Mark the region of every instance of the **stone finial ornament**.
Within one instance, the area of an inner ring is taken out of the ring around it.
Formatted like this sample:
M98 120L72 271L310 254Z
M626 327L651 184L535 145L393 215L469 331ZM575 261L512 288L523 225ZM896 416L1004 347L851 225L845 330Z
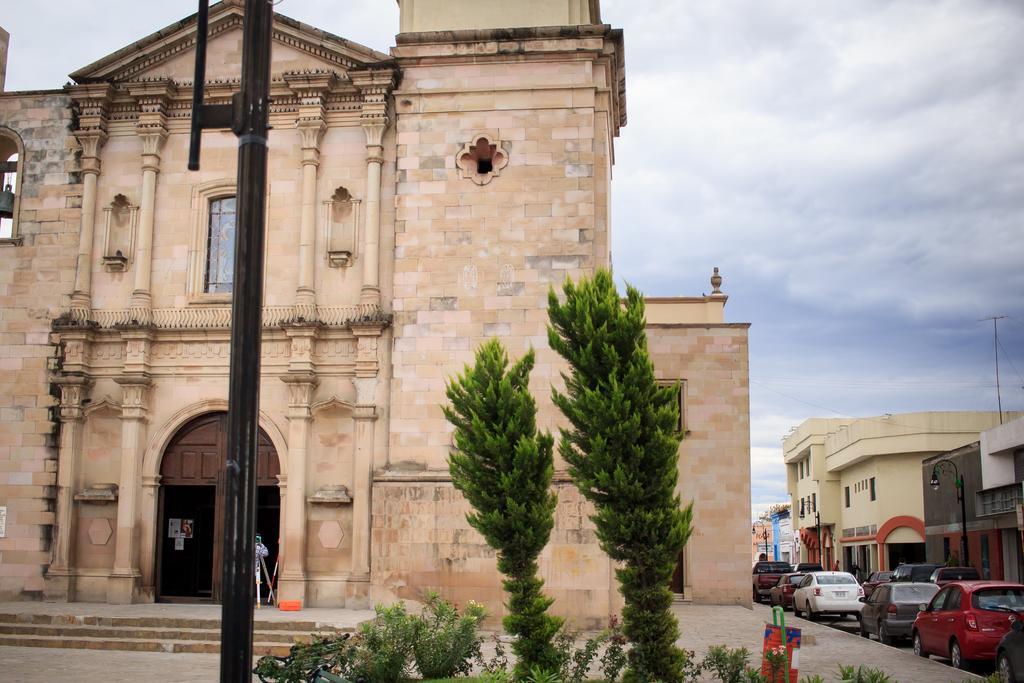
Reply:
M721 290L721 286L723 279L719 272L719 267L714 267L713 274L710 279L713 289L711 295L714 296L721 296L725 294Z
M471 180L478 185L487 185L508 163L509 158L500 141L483 134L473 135L473 141L465 144L456 156L456 165L460 169L462 178Z

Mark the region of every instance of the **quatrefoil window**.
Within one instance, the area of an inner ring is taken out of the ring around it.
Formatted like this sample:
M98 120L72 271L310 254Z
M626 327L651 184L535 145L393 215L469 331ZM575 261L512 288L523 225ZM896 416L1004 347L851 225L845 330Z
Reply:
M475 135L472 142L466 144L458 153L456 159L456 164L460 170L463 178L468 179L479 185L485 185L494 177L500 175L500 171L508 164L508 155L503 148L500 141L492 139L485 135Z

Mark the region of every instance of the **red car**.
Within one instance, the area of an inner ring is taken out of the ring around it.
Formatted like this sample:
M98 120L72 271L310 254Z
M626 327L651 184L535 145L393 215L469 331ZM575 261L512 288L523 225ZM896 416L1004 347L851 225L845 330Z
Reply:
M939 591L924 610L918 613L912 628L914 654L924 657L931 655L949 658L954 667L966 670L974 660L993 661L1001 638L1009 631L1018 611L1024 610L1024 585L999 581L964 581L947 584Z
M773 606L781 606L784 610L793 607L793 594L797 586L805 574L801 572L783 574L775 585L771 588L769 596L769 603Z
M892 571L875 571L870 573L862 585L865 597L869 598L877 587L890 581L893 573Z

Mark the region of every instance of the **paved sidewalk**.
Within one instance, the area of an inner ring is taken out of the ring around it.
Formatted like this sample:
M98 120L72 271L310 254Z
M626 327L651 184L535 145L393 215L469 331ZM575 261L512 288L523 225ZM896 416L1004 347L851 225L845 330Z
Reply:
M108 683L112 680L157 680L168 683L218 680L219 655L151 653L10 647L0 647L3 664L0 668L0 680L36 682L68 679L83 683ZM839 664L864 664L881 669L898 683L958 683L981 678L954 669L937 661L915 657L911 651L894 648L787 614L787 625L802 628L803 637L799 674L821 674L826 681L833 681ZM702 657L710 646L724 644L734 647L745 647L753 653L752 664L759 662L764 621L770 621L770 609L758 604L753 610L740 607L681 604L674 607L681 629L680 645ZM123 616L173 615L183 618L219 617L219 607L200 605L132 605L129 610L123 606L28 603L0 603L0 611L12 611L19 606L22 611ZM368 612L343 610L305 610L300 613L282 613L274 609L260 609L257 620L299 619L337 625L353 624L367 617Z
M894 682L905 683L932 682L939 683L981 680L978 676L954 669L937 661L914 656L912 651L895 648L820 624L807 621L786 613L786 626L801 628L802 636L799 676L819 674L827 681L835 681L838 665L865 665L883 670ZM747 648L752 654L752 664L759 666L763 637L763 624L771 621L770 607L758 604L752 609L736 606L693 605L684 603L673 607L679 621L681 634L680 646L695 651L698 658L702 658L709 647L716 645Z

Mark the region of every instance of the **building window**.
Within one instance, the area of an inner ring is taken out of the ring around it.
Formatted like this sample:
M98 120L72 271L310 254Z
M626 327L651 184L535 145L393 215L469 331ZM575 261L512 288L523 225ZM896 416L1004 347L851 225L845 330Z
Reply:
M231 293L234 271L234 253L236 229L236 197L226 197L211 201L208 214L208 229L206 271L204 281L204 292L213 294L224 293Z
M871 477L869 480L869 496L871 501L876 501L876 485L875 478Z
M0 193L0 242L16 243L19 237L18 228L18 213L22 188L23 173L22 162L23 155L20 137L9 129L0 128Z
M850 487L848 485L844 488L845 508L849 508L851 504L850 499Z
M192 187L192 226L189 245L189 255L187 279L187 295L190 304L225 304L230 303L234 273L234 253L237 225L236 183L234 179L219 179L201 183Z
M950 539L948 536L944 536L942 540L943 540L943 562L948 562L950 555Z
M812 493L811 500L811 504L812 512L816 512L817 511L816 502L816 493Z

